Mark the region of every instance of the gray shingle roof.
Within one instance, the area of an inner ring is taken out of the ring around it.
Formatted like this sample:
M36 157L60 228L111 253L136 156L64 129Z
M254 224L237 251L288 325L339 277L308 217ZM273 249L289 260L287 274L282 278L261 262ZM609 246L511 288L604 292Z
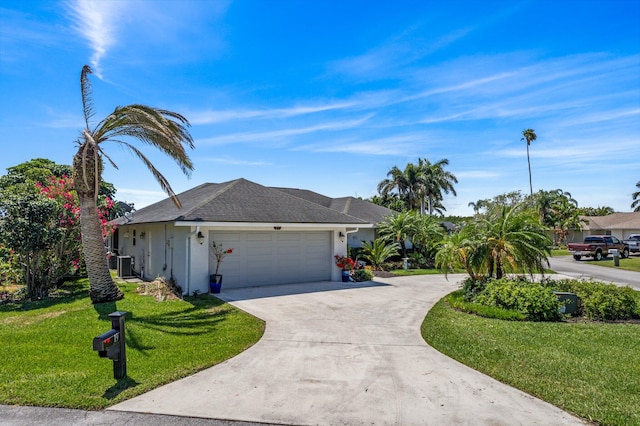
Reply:
M135 212L131 221L121 218L116 223L122 224L185 221L220 222L290 223L341 224L363 225L370 222L332 209L281 190L263 186L245 179L238 179L223 183L206 183L177 195L184 208L178 210L169 197Z
M312 191L290 188L273 188L304 199L305 199L332 209L367 221L368 223L377 224L384 220L385 217L393 214L393 211L385 207L381 206L353 197L331 198Z

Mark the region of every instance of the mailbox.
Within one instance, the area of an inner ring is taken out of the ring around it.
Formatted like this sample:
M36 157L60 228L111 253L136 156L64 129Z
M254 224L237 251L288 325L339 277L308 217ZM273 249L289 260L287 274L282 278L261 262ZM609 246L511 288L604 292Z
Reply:
M98 355L103 358L110 358L113 362L114 379L119 379L126 376L125 330L124 324L126 312L119 311L108 314L112 321L112 329L98 336L93 338L93 350L98 352Z

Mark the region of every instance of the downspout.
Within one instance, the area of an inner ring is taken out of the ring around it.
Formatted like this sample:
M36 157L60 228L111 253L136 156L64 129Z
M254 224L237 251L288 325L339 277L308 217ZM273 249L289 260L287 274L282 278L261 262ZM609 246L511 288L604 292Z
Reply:
M359 230L359 228L355 228L355 229L348 231L348 229L345 233L347 242L347 247L349 247L348 240L348 234L358 232Z
M200 230L200 226L196 226L196 228L192 233L187 234L186 239L186 252L185 261L186 259L185 268L185 274L186 278L185 287L185 293L183 294L189 295L190 279L190 260L191 254L190 243L190 239L193 235L197 234Z

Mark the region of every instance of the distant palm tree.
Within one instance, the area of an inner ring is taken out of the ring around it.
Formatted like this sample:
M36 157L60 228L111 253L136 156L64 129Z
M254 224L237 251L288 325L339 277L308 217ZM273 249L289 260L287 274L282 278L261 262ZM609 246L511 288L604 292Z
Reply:
M387 174L388 178L382 181L378 185L378 192L384 197L396 190L405 203L408 210L412 210L417 207L418 199L418 194L421 183L421 171L414 163L408 163L403 171L396 166L389 170Z
M529 147L532 141L534 141L537 139L537 135L533 129L527 129L522 131L522 136L521 141L526 139L527 147L527 155L529 175L530 187L530 195L533 195L532 186L532 182L530 162L529 151Z
M440 202L443 198L442 192L449 194L457 195L454 186L458 181L454 174L443 169L449 164L448 159L442 159L436 163L432 163L427 159L418 159L418 167L421 172L419 190L421 202L421 213L424 213L424 198L426 197L428 201L428 210L430 217L438 204L442 207Z
M631 205L631 208L634 209L634 212L638 212L640 211L640 181L638 181L635 186L639 189L639 191L633 193L632 196L633 200L634 200Z
M476 202L470 202L468 203L468 207L472 207L473 211L474 209L474 214L479 214L479 212L482 208L486 207L487 201L488 200L486 200L481 199Z
M78 149L73 161L74 184L80 203L82 243L90 285L90 297L93 303L101 303L120 299L123 295L111 278L108 267L105 247L96 208L97 197L102 175L104 157L116 168L115 163L106 155L101 146L105 142L115 142L131 150L145 165L151 172L162 188L173 200L177 207L182 207L166 179L140 150L120 138L132 137L157 148L175 160L183 172L187 175L193 170L193 165L185 150L183 144L190 148L194 147L192 138L187 128L189 124L186 118L174 112L141 105L131 105L117 108L108 116L92 127L89 122L93 114L92 91L89 76L93 71L86 64L81 71L81 89L85 127L78 141Z

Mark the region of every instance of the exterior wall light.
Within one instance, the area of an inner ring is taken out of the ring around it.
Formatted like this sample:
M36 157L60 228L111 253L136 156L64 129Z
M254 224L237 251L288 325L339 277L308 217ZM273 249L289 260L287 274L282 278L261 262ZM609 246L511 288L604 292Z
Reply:
M205 237L200 230L199 232L198 230L197 239L200 245L202 245L204 243Z
M341 242L344 242L345 238L345 234L344 233L340 231L339 234L339 238Z

